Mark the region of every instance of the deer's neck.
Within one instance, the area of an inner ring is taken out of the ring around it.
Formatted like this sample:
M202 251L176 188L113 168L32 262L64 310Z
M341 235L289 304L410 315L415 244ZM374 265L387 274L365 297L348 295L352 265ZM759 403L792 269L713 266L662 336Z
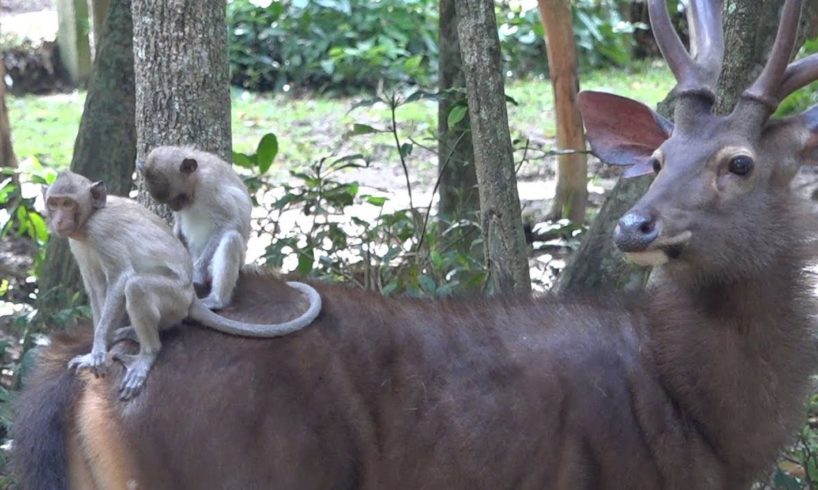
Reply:
M695 430L722 460L735 472L760 472L774 461L777 449L785 444L802 421L809 377L814 361L814 352L809 329L809 307L806 297L811 291L804 285L801 260L783 255L770 263L769 269L745 278L728 282L711 281L694 285L666 279L652 292L650 313L654 352L661 380Z

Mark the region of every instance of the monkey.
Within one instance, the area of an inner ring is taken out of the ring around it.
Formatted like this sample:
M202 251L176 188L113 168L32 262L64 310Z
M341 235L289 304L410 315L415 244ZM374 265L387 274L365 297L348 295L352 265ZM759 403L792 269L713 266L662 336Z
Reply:
M137 167L144 179L146 189L157 202L167 204L173 212L174 220L173 230L177 237L185 243L194 260L193 279L195 285L210 285L210 292L201 302L212 310L221 309L229 303L241 268L244 263L247 245L251 229L252 202L247 188L229 164L214 155L188 147L172 146L161 146L153 149L145 160L137 161Z
M120 388L120 399L132 399L142 388L161 348L159 332L189 318L205 326L228 334L252 337L278 337L297 331L313 322L321 311L321 298L318 292L306 283L288 282L310 300L307 310L298 318L280 324L250 324L225 318L213 312L197 298L193 284L193 261L187 250L163 220L138 203L128 198L108 195L103 181L94 182L79 174L65 170L45 192L46 212L50 228L58 236L68 238L70 249L79 267L84 287L89 298L94 326L92 352L72 358L67 367L73 371L90 370L96 376L105 375L108 348L114 338L114 328L122 324L126 313L131 325L116 331L117 338L130 338L138 341L140 348L137 355L114 354L113 358L123 364L126 370Z

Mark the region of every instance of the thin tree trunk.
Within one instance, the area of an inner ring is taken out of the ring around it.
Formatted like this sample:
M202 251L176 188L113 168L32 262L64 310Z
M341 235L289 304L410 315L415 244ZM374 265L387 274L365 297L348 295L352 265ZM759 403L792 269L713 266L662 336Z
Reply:
M134 124L134 83L131 8L131 0L112 0L111 8L103 29L98 53L89 82L89 88L74 148L71 169L94 180L103 180L111 194L126 195L131 188L136 150L136 136ZM48 245L45 262L39 280L39 308L46 316L68 306L74 294L82 291L79 273L68 248L66 240L52 239Z
M644 193L650 182L649 178L624 180L620 179L609 195L578 250L560 277L558 288L559 292L642 287L647 280L650 269L623 264L620 253L613 244L612 233L617 221ZM779 0L726 0L724 15L725 59L718 89L719 101L716 108L718 112L729 112L740 95L759 72L768 54L778 26L779 11L783 3ZM809 0L806 5L808 11L802 18L802 31L805 26L804 18L811 19L818 4L818 0ZM666 100L659 104L659 112L667 116L673 115L669 104ZM797 45L803 42L803 33Z
M177 0L160 1L133 1L135 70L136 74L136 121L138 158L144 159L152 148L163 144L192 145L202 150L214 153L227 161L231 161L230 101L226 25L226 0L181 1ZM142 188L142 180L138 178L139 200L161 215L169 216L168 210L156 205Z
M91 0L93 25L95 57L98 56L100 48L100 43L104 26L104 22L109 10L111 0Z
M6 89L4 80L5 74L5 65L0 61L0 167L7 167L16 168L18 163L13 148L11 137L11 132L6 101Z
M440 95L438 109L438 166L440 177L438 218L448 223L464 220L478 221L479 217L479 196L469 120L466 116L450 128L448 124L448 118L453 108L467 106L464 77L459 41L457 36L454 0L440 0L439 31L439 89ZM461 228L462 232L450 233L445 236L446 243L452 243L465 253L470 253L471 238L476 238L473 228Z
M579 87L577 71L577 53L574 38L571 9L568 0L538 0L539 10L546 33L546 43L550 77L554 98L557 127L557 145L559 150L572 150L583 151L585 147L583 124L576 100ZM584 223L587 194L587 160L584 153L557 155L557 177L556 194L547 217L554 220L566 217L574 223Z
M485 251L492 281L493 291L497 293L530 292L530 281L527 257L528 250L524 237L508 121L499 41L493 0L456 0L457 30L461 48L468 95L469 116L472 130L476 172L480 191L481 222L485 244Z

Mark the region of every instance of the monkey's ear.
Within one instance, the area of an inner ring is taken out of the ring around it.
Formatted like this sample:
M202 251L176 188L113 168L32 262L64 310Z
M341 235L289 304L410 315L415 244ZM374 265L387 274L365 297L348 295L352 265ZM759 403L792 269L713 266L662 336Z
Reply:
M180 171L185 174L190 174L194 172L197 168L198 164L196 160L192 158L185 158L182 162L180 167Z
M105 207L107 198L107 189L103 181L97 181L92 184L90 188L91 201L93 209L100 209Z

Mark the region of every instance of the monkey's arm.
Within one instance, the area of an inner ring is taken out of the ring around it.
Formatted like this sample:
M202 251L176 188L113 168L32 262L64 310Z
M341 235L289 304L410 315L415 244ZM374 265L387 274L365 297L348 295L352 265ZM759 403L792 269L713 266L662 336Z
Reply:
M178 216L174 215L173 234L183 243L186 248L189 248L187 241L182 231L181 224L180 220Z
M97 377L104 374L106 370L105 363L109 344L111 340L114 328L120 323L125 310L125 285L130 274L122 274L108 286L98 321L95 317L95 322L92 349L90 353L73 358L69 363L68 368L74 370L91 369Z
M214 255L220 244L226 231L220 228L213 231L198 257L194 257L193 272L193 279L194 283L201 284L205 284L208 274L208 269L213 260Z

